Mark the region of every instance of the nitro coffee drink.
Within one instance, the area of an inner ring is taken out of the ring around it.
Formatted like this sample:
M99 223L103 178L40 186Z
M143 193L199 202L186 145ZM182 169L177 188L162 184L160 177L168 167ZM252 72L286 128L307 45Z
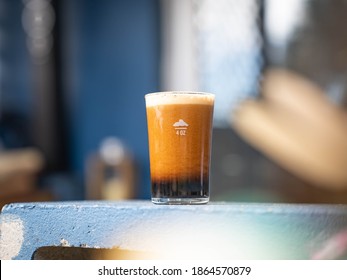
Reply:
M214 94L194 92L160 92L145 95L147 118L149 147L152 202L158 204L194 204L207 203L209 200L209 179L212 133L212 125L214 102Z

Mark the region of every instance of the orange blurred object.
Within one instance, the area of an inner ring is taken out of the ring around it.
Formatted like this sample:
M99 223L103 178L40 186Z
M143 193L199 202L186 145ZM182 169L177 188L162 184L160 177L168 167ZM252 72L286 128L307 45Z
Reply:
M264 78L263 89L263 97L259 100L248 100L241 104L232 117L232 125L235 129L244 139L283 167L299 177L317 186L337 190L347 189L347 113L341 108L331 102L326 94L316 84L293 72L280 69L274 69L267 72Z

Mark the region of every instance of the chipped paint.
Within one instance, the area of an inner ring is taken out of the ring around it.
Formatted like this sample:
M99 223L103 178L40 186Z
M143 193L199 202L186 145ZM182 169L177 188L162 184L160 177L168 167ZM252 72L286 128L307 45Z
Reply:
M68 241L62 238L60 241L60 246L66 247L70 247L71 246Z
M19 253L21 249L24 239L24 230L23 223L21 219L13 215L9 215L1 217L0 228L0 260L10 260L16 257Z

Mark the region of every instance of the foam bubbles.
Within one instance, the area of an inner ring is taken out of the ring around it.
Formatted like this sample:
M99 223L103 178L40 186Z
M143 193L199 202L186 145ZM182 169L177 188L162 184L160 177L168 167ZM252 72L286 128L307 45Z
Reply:
M145 95L146 105L148 107L160 105L185 104L194 104L213 105L214 101L214 95L209 93L199 92L177 91L171 92L162 92L152 93Z

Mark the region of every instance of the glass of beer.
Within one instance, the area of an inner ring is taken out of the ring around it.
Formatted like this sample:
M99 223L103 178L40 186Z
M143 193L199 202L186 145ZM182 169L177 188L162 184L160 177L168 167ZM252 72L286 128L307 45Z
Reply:
M146 94L145 96L147 117L149 148L151 183L151 190L152 202L156 204L203 204L209 201L210 192L209 187L212 132L214 101L214 95L209 93L173 91L174 92L161 92Z

